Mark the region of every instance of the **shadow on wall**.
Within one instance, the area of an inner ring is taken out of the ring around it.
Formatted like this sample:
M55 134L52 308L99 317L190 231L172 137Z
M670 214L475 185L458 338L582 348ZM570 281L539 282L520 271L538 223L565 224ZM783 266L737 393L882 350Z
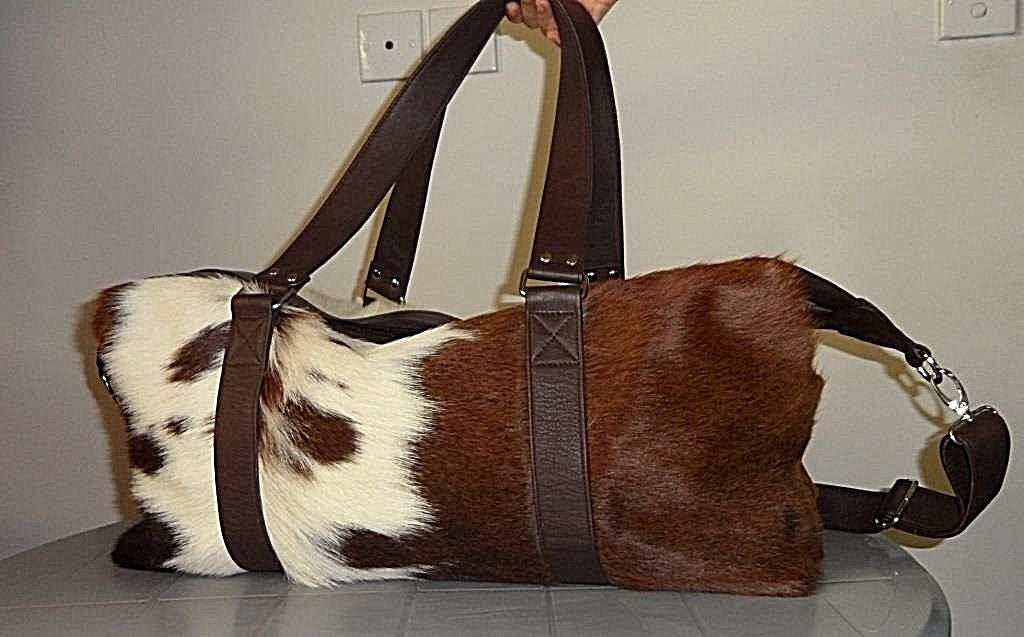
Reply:
M939 444L952 423L946 420L945 407L932 392L930 388L908 365L902 357L880 347L869 344L832 332L820 332L819 343L855 357L878 364L882 367L886 375L900 387L918 413L938 430L930 436L918 455L917 470L922 485L943 492L952 493L952 489L941 463L939 455ZM886 536L901 545L911 548L932 548L941 544L943 540L924 538L895 530L887 530ZM904 476L893 476L893 481ZM899 423L892 423L893 428Z
M559 50L536 31L520 25L503 22L498 31L499 35L507 36L521 46L525 45L545 60L543 87L541 95L541 108L538 114L533 151L529 166L510 166L509 170L529 171L526 193L519 207L522 211L520 225L513 250L508 259L508 269L502 285L497 290L495 302L501 305L504 295L519 295L518 284L520 273L529 267L535 230L542 198L552 137L560 76Z
M94 397L100 410L101 422L107 437L112 478L115 489L115 507L124 520L139 517L140 513L131 495L131 472L128 454L128 439L126 425L116 404L107 392L99 376L95 361L98 344L93 333L91 322L97 307L97 300L94 299L80 306L75 325L74 340L75 346L81 357L80 363L87 387Z

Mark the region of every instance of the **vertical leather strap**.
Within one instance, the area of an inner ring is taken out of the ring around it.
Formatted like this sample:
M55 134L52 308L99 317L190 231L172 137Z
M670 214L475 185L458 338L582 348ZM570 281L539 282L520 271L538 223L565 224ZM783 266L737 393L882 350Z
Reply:
M539 286L527 288L526 297L527 308L531 435L538 534L542 554L556 580L562 583L606 583L607 579L601 566L594 535L589 485L583 364L582 304L579 289L572 286Z
M232 321L222 369L216 411L216 424L214 432L214 454L217 506L222 536L230 556L240 568L251 571L277 571L281 568L269 539L261 505L258 458L261 420L259 414L259 395L268 363L273 323L273 300L269 294L239 294L231 299Z
M443 111L426 139L406 166L391 193L364 287L394 302L404 303L407 292L424 216L432 169L443 124L444 115Z

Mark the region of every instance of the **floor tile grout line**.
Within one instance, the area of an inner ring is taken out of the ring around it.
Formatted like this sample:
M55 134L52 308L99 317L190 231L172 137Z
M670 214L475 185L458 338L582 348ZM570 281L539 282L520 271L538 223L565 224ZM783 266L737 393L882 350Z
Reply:
M165 597L161 597L153 601L160 603L169 603L193 601L214 600L241 599L254 599L285 598L289 596L276 593L268 593L264 594L256 593L250 594L234 594L212 595L183 596ZM307 596L294 596L298 598Z
M555 608L553 589L547 586L544 590L545 609L549 637L557 637L558 633L558 627L557 616Z
M396 634L397 637L403 637L407 634L416 597L420 594L418 587L412 587L407 593L403 601L400 619Z
M281 597L277 601L264 620L255 634L259 637L266 634L269 627L274 620L279 617L278 609L282 607L285 602L285 598Z
M72 607L77 608L93 607L114 606L145 605L154 600L146 599L133 599L131 600L114 600L90 602L75 602L53 603L31 604L8 606L0 606L0 613L23 610L34 609L47 609L68 608Z
M825 596L820 596L826 603L842 620L849 627L858 635L864 636L866 634L852 623L842 611Z
M179 573L175 573L175 577L171 578L171 581L164 587L159 589L159 592L154 586L154 591L152 592L148 601L157 602L161 601L161 597L174 586L183 579L183 575Z
M707 637L710 629L703 620L703 619L691 606L687 598L687 594L683 592L679 593L683 605L690 616L701 635Z

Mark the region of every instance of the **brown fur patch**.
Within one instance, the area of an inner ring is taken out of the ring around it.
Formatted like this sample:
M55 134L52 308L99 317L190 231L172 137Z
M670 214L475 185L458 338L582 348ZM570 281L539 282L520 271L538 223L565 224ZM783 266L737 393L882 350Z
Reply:
M205 327L190 340L179 348L167 368L170 382L184 383L193 382L201 375L215 368L227 345L230 331L230 320L218 324Z
M128 283L106 289L99 294L96 300L96 308L93 314L91 324L94 336L101 350L106 347L119 320L120 304L124 293L134 284Z
M263 407L267 409L278 410L282 408L284 401L284 391L283 382L280 374L275 368L269 368L264 375L260 390L260 399Z
M799 274L792 265L769 259L750 259L716 265L703 265L595 285L584 304L585 370L591 491L599 553L611 582L629 587L785 595L805 595L814 588L822 553L815 490L801 463L823 381L813 372L814 331L806 312ZM459 327L476 332L477 339L453 342L422 363L423 390L438 404L434 427L416 444L414 473L437 518L436 530L405 539L400 546L416 557L408 561L438 564L435 576L544 583L551 578L539 555L534 521L522 308L512 308L463 322ZM369 542L357 557L369 567L389 562L394 545Z
M165 452L150 435L144 434L136 434L130 432L128 441L129 449L129 458L131 466L149 475L155 474L162 468L165 462Z
M823 383L812 367L815 339L797 270L786 263L764 259L750 259L721 264L695 266L601 286L587 299L585 320L590 469L595 523L603 563L614 583L634 588L665 588L756 594L797 595L810 593L816 581L822 552L815 489L801 464Z
M476 333L480 338L453 342L423 362L421 376L424 390L437 404L433 429L416 443L413 454L417 460L413 469L424 496L436 514L437 531L409 539L408 545L422 563L436 564L432 577L527 582L551 582L550 575L538 552L531 484L529 431L527 425L525 358L525 338L522 309L512 308L465 321L457 327Z
M170 435L181 435L187 430L188 418L180 417L172 418L164 423L164 428Z
M169 526L148 513L141 521L123 533L119 539L111 556L114 562L120 566L127 568L149 570L171 570L164 565L181 551L181 543Z
M351 420L342 416L325 413L306 402L289 402L282 409L282 415L289 421L291 437L296 447L316 462L323 464L330 464L342 462L348 459L358 450L359 436Z
M348 567L364 569L375 568L406 568L417 564L414 553L406 543L379 533L365 530L347 534L339 543L335 551Z

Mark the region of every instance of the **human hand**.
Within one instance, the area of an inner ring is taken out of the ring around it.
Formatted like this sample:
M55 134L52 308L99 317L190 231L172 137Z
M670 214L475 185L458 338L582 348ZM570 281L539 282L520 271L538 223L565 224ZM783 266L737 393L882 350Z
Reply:
M557 24L555 20L548 0L521 0L521 2L506 2L506 14L509 20L515 23L521 23L533 28L540 29L547 38L556 44L560 44ZM610 11L616 0L577 0L586 9L597 24Z

